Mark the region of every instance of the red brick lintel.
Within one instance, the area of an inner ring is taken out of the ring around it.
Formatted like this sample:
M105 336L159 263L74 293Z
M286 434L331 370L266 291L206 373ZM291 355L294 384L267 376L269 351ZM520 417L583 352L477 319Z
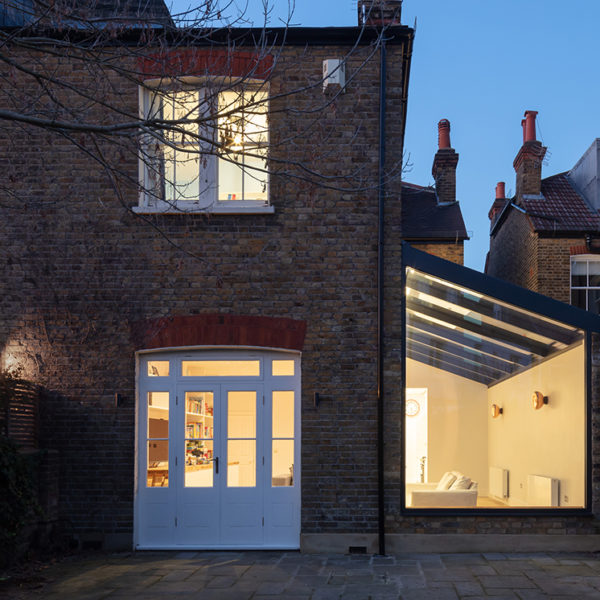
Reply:
M303 347L306 330L306 322L282 317L276 318L266 317L217 314L200 314L202 315L177 316L146 320L135 323L132 327L132 337L136 350L178 347L201 346L242 346L280 348L300 351Z
M139 69L145 79L154 78L192 76L220 76L266 80L272 71L274 62L272 54L266 54L250 51L241 51L229 49L213 49L184 48L180 49L168 49L148 55L139 59Z

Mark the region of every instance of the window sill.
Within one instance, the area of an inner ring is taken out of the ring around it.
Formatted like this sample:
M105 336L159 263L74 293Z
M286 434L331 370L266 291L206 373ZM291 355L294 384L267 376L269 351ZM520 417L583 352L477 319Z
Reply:
M170 214L168 215L194 214L273 214L275 211L273 206L267 205L258 205L244 206L237 204L232 206L222 205L218 205L202 208L197 206L183 207L175 207L171 206L163 207L137 206L131 208L133 212L139 214Z

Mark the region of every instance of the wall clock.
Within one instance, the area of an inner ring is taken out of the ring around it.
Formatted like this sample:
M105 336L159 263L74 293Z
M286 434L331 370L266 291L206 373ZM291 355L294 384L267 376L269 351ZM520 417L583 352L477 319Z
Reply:
M420 409L420 406L417 400L413 399L408 399L406 403L406 415L409 416L415 416L419 413Z

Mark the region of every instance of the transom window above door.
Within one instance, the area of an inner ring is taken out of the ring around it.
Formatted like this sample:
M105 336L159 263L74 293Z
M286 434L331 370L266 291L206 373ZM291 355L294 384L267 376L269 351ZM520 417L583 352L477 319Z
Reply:
M212 78L197 85L179 82L177 87L153 87L148 83L141 90L141 114L146 123L140 151L140 179L143 190L137 212L272 212L268 199L268 182L267 150L269 141L268 122L268 90L265 83L232 84L228 78Z

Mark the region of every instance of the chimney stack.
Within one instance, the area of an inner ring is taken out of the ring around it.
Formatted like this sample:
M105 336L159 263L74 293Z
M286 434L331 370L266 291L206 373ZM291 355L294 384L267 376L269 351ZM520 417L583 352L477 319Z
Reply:
M493 226L499 214L504 206L506 202L505 182L498 182L496 186L495 195L495 199L490 210L488 214L492 226Z
M357 4L358 12L358 26L390 26L401 25L401 16L402 0L358 0Z
M542 163L547 149L540 142L536 140L536 119L537 111L526 110L521 124L523 131L523 144L516 157L513 164L516 174L516 189L517 201L524 195L539 195L541 192L541 179Z
M443 204L456 202L456 169L459 156L451 146L450 137L450 122L446 119L441 119L438 124L438 150L434 158L432 169L432 174L435 180L435 184L438 203Z

